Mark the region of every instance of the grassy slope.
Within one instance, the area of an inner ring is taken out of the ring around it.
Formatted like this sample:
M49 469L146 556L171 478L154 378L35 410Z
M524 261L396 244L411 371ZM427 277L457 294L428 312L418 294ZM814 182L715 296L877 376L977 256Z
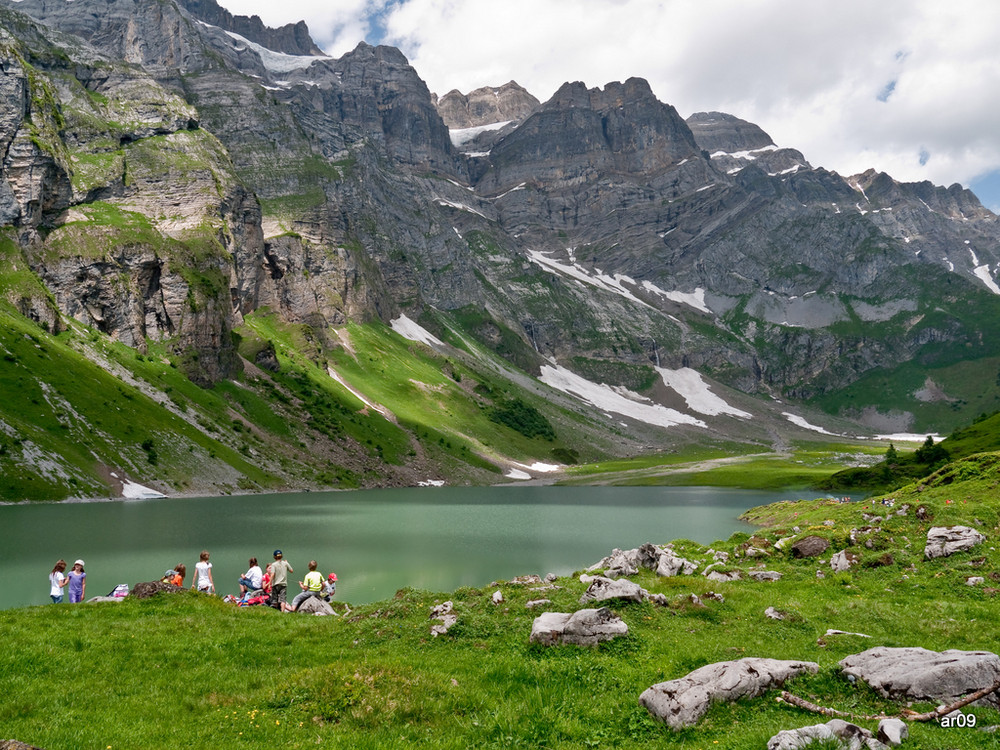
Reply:
M734 559L729 568L763 567L785 573L778 583L708 583L700 576L657 579L644 570L636 579L651 591L665 593L675 604L665 609L646 604L612 605L631 628L627 638L593 649L532 647L526 642L536 610L527 610L525 601L544 595L554 600L547 610L575 611L584 585L574 579L559 579L560 588L539 594L519 585L499 584L505 603L496 607L489 601L494 588L462 589L447 596L407 590L388 601L357 608L347 617L321 619L242 610L190 593L122 604L46 607L0 612L0 626L17 647L0 653L0 686L9 697L0 707L4 733L43 747L380 747L641 747L664 744L680 748L761 748L777 730L821 722L821 718L774 702L774 695L712 708L697 727L674 733L650 719L636 701L643 689L708 663L747 656L808 659L819 663L820 674L791 683L792 691L818 703L857 713L896 712L899 708L837 677L836 663L845 656L878 645L1000 651L1000 635L993 626L1000 556L993 547L1000 517L1000 454L973 457L922 483L896 493L893 513L909 503L910 513L890 518L854 550L862 563L847 573L834 574L817 560L797 560L774 550L765 560ZM862 512L890 513L880 504L843 505L823 500L766 506L747 515L770 524L749 540L744 533L713 547L733 553L749 542L764 547L787 535L819 533L841 550L850 529L866 525ZM916 520L917 504L931 514L934 525L964 523L980 528L990 540L974 551L927 563L921 557L928 523ZM908 748L982 748L986 738L974 730L913 724ZM454 600L460 621L445 637L429 637L430 606L447 598ZM685 596L712 588L726 598L702 608L685 603ZM678 551L705 564L711 559L704 547L680 540ZM1000 723L998 711L975 708L979 725ZM829 627L873 636L840 636L819 641ZM769 605L793 615L781 622L763 617ZM988 577L984 587L963 585L972 574ZM872 568L887 552L892 563Z
M480 366L473 356L449 359L402 338L383 325L351 325L343 334L350 347L328 340L337 333L282 323L265 313L248 316L240 348L252 362L254 352L270 345L281 367L277 373L252 368L236 382L224 382L209 390L196 387L181 372L169 342L151 342L146 356L77 324L55 337L0 300L0 424L0 500L49 500L72 496L107 496L107 471L167 492L233 492L304 486L358 487L384 483L409 484L438 475L454 481L498 482L505 460L554 462L553 451L601 455L583 444L589 433L576 429L580 419ZM491 407L516 398L547 414L558 425L555 439L529 438L490 419ZM31 273L15 275L12 260L0 269L0 287L44 296ZM328 365L369 402L387 407L392 414L386 418L329 375Z

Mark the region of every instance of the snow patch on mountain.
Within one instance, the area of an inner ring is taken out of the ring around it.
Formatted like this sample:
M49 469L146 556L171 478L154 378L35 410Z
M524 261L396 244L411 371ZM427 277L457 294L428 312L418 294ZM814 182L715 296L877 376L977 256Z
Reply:
M645 290L652 293L673 301L690 306L702 312L711 314L711 310L707 306L705 300L705 289L701 288L697 288L692 292L666 291L660 288L648 281L644 281L642 285Z
M991 273L988 264L980 265L978 257L971 247L967 248L972 256L972 262L975 267L973 273L995 294L1000 295L1000 286L998 286Z
M449 129L449 134L453 146L459 147L472 140L481 133L490 131L499 130L508 125L514 121L504 121L468 128Z
M664 368L656 368L665 384L684 398L689 408L698 413L708 416L716 416L722 414L748 419L753 415L730 405L720 397L712 392L700 373L693 369L687 367L676 370L672 370Z
M605 384L596 384L560 366L544 365L541 369L540 381L555 389L573 396L603 411L623 415L651 425L667 428L684 425L708 427L703 421L657 404L641 403L642 397L623 389L615 390Z
M810 423L800 416L787 412L783 412L782 415L790 422L805 429L827 435L837 435L833 433L823 428Z
M257 53L266 69L273 73L288 73L293 71L307 68L319 60L331 60L336 59L328 56L292 55L273 51L238 34L198 20L199 24L207 28L218 30L229 36L237 43L234 47L237 51L242 51L241 45L252 50Z
M637 286L636 280L621 274L610 276L597 269L592 273L578 264L574 263L570 264L562 263L541 252L529 250L528 255L529 260L551 271L577 280L581 282L597 288L612 292L646 307L652 307L634 295L625 285Z
M489 221L489 218L479 211L467 205L439 198L437 200L438 205L446 207L450 207L459 210L468 212L479 216Z
M391 328L400 335L409 340L421 343L430 346L438 346L445 347L444 343L418 324L410 319L406 315L403 315L391 321Z

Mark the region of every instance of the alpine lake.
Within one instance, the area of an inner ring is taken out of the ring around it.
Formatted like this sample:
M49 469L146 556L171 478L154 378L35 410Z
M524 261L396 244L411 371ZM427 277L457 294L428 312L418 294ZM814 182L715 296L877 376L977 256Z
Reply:
M809 491L765 491L702 487L595 487L509 486L501 487L445 487L93 502L0 505L0 566L5 584L0 590L0 609L50 603L48 575L60 557L71 567L76 559L84 559L87 575L86 598L110 593L117 584L157 580L180 562L187 566L185 585L190 586L200 551L209 550L217 594L238 593L238 580L253 555L264 568L279 548L295 570L288 583L294 593L312 558L324 576L332 571L338 575L337 600L361 604L389 598L402 587L447 592L463 586L480 587L526 574L570 574L598 562L615 548L632 549L650 541L659 545L681 538L707 544L753 528L737 518L745 509L772 502L814 497Z

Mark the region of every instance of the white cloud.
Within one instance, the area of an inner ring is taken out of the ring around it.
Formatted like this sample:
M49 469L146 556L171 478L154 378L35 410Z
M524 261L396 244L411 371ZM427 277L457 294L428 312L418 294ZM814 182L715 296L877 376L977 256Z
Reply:
M1000 99L993 94L1000 89L1000 4L992 0L885 0L840 0L836 3L814 3L795 0L504 0L312 0L291 4L247 0L222 0L233 13L257 13L271 25L305 18L317 42L331 54L342 55L364 37L399 46L432 90L441 93L516 80L544 101L566 80L581 80L592 87L638 75L649 80L658 97L686 116L702 110L723 110L761 125L779 145L799 148L812 163L847 175L873 167L902 180L968 184L976 177L1000 167Z

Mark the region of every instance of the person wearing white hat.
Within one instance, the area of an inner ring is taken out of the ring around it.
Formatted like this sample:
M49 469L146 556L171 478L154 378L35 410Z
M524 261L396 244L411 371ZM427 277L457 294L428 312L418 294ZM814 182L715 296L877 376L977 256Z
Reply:
M77 559L68 575L69 581L69 599L70 603L77 603L82 602L85 597L86 578L86 574L84 570L84 561L81 559Z

